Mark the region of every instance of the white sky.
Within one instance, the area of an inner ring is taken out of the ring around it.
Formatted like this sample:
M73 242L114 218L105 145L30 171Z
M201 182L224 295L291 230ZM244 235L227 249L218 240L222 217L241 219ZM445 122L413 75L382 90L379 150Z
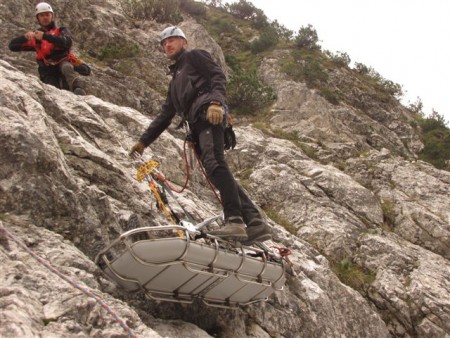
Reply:
M419 96L424 104L424 111L426 115L431 113L432 108L444 116L450 127L450 0L276 0L248 0L257 8L261 9L270 20L276 20L281 24L298 34L300 27L310 24L316 29L323 50L329 50L334 53L338 51L347 53L352 61L371 67L383 77L403 86L404 97L401 102L406 105L416 101Z

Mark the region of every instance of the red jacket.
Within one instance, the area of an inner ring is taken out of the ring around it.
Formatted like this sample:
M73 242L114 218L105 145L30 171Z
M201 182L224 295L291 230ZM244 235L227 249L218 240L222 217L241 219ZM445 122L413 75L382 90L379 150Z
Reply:
M39 30L44 32L42 40L38 41L35 39L31 40L27 40L25 36L20 36L11 40L9 47L10 50L15 52L26 51L36 51L36 59L41 66L43 62L46 65L53 65L58 63L67 58L72 45L72 37L70 31L64 27L57 27L54 23L45 29L40 28Z

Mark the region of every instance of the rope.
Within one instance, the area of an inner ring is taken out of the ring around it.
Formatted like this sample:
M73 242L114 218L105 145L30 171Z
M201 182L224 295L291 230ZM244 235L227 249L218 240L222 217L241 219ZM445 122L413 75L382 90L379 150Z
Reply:
M282 257L286 257L290 255L291 255L291 250L289 248L276 246L271 246L271 248L278 250L279 255Z
M185 139L183 147L183 158L185 162L186 172L186 179L184 184L181 190L178 190L172 186L168 180L161 174L159 173L157 177L160 181L164 183L169 189L177 193L182 193L187 186L188 182L190 178L190 169L189 162L187 156L186 146L187 142L191 143L191 146L197 160L202 173L208 183L210 187L220 204L222 204L221 198L217 193L212 183L207 176L206 172L203 166L200 158L198 154L195 149L194 145L189 141Z
M179 190L173 187L170 183L165 177L165 176L160 173L158 173L157 178L162 182L171 190L179 194L183 192L187 186L188 183L190 178L190 170L189 163L187 157L186 146L187 140L184 141L183 150L183 158L185 162L186 172L186 179L184 184L183 187Z
M82 286L65 275L60 272L47 261L36 254L31 250L22 242L5 228L2 222L0 220L0 234L5 235L15 242L18 246L22 248L36 260L43 265L52 272L65 281L82 292L87 296L92 298L104 309L113 317L114 321L118 323L124 330L130 338L136 338L138 337L126 323L98 296L94 294L91 290L86 287Z

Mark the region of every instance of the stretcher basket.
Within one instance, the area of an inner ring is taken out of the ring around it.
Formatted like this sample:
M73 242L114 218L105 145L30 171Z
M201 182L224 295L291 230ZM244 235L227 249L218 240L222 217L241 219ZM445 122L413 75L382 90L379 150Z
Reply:
M259 249L232 245L228 242L209 236L205 239L193 240L187 230L181 226L170 225L134 229L124 233L98 254L95 261L109 278L129 292L143 290L151 299L187 303L191 303L198 298L209 306L224 307L236 307L266 301L273 292L282 290L286 280L283 262L274 260L270 253ZM157 233L177 233L175 237L152 238Z

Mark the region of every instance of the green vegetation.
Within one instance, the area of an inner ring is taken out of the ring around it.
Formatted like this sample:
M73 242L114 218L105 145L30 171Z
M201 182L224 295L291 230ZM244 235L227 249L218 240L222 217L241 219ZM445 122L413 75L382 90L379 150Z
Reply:
M363 292L366 290L367 286L371 284L375 279L375 273L365 270L358 266L352 263L352 262L349 258L345 258L340 261L332 263L332 269L338 277L341 282L349 286L358 291Z
M328 70L331 63L327 57L317 49L313 48L313 49L292 49L290 56L285 58L280 62L281 70L289 76L292 80L299 82L305 82L309 88L313 88L318 89L319 93L328 101L333 104L338 104L341 100L341 94L331 87L328 80L329 80ZM338 67L336 64L334 67Z
M257 122L259 121L252 123L253 127L258 129L262 131L265 135L276 138L288 140L292 142L297 146L309 157L318 161L320 160L317 154L317 147L315 147L309 143L303 142L302 141L297 131L287 132L281 129L271 127L269 123L265 122Z
M355 63L355 68L356 72L369 78L373 80L375 85L389 94L397 98L399 98L403 96L402 86L393 82L393 81L384 78L377 72L372 68L360 63Z
M252 53L256 54L264 51L276 46L278 42L279 39L277 31L273 28L272 27L268 27L263 31L259 37L250 43L250 49Z
M395 226L395 216L396 218L395 209L395 203L393 200L389 199L384 199L381 201L381 205L383 213L383 220L386 225L391 229Z
M445 120L444 116L433 110L430 116L426 117L422 110L423 108L423 104L419 97L415 103L410 104L409 108L412 113L415 114L418 124L421 128L422 132L422 140L424 144L424 147L422 151L419 155L419 159L430 163L439 169L450 170L450 130L448 126L448 121Z
M268 217L277 223L282 226L289 232L292 234L296 234L297 230L295 226L287 220L281 216L278 212L271 208L270 208L266 210L265 211Z
M253 169L249 168L250 169L245 169L237 173L237 176L241 185L242 186L246 189L249 190L250 188L250 177L253 172Z
M275 91L270 87L266 85L260 80L255 71L236 70L231 77L227 87L228 97L228 103L231 110L243 114L257 115L257 112L270 105L276 98Z
M309 24L309 25L305 27L303 25L299 30L298 35L295 37L294 42L296 47L299 48L303 48L311 50L320 50L321 48L319 44L318 43L319 41L317 32L313 26Z
M206 8L203 4L193 0L180 0L180 9L185 12L197 18L197 19L206 17Z
M161 23L168 22L179 23L182 19L179 8L180 2L179 0L119 0L119 3L124 14L130 18L138 20L154 19L156 21Z
M447 126L443 116L435 111L428 117L419 119L419 124L422 128L423 136L424 148L420 154L419 158L432 164L437 168L442 169L450 170L450 130Z
M347 53L343 52L339 52L333 53L329 51L325 51L325 53L337 66L342 67L349 67L351 60L351 59Z
M124 42L120 44L109 44L99 50L97 57L100 60L109 63L115 60L117 60L134 57L140 54L140 50L138 44L128 42Z

